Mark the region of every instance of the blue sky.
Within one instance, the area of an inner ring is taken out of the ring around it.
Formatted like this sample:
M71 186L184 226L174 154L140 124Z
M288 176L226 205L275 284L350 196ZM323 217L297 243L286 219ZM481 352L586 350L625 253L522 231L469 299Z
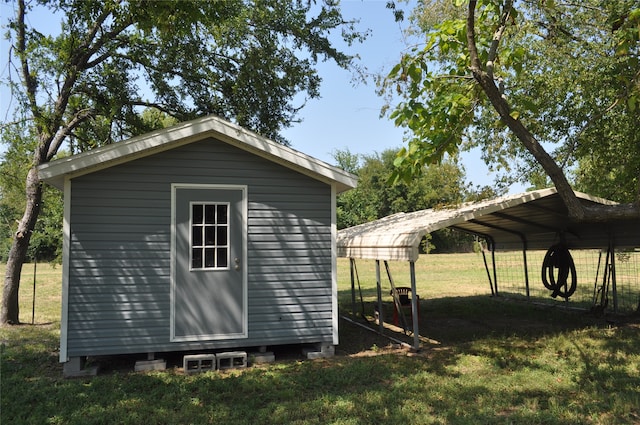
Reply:
M323 80L320 92L321 98L308 101L301 115L303 121L285 132L285 137L292 142L293 147L313 156L331 163L333 162L332 152L338 149L343 150L348 148L352 153L368 154L402 146L403 130L395 127L391 121L380 117L380 111L384 103L383 99L376 95L373 81L354 83L350 72L341 69L331 62L326 62L319 65L318 70ZM349 47L339 41L339 37L335 37L334 42L349 54L356 54L360 56L360 64L366 67L369 74L385 74L399 61L401 54L408 48L401 29L406 23L396 23L390 10L385 7L386 1L365 0L342 1L342 8L345 18L360 20L358 28L362 30L370 29L371 33L366 41Z
M353 86L351 74L330 63L321 63L318 69L323 81L320 92L321 98L308 101L300 116L303 121L284 132L285 137L292 142L292 147L312 156L333 164L333 151L349 149L350 153L370 155L388 149L402 147L404 130L395 126L392 121L379 115L385 100L377 96L373 81ZM359 28L371 30L371 34L366 42L343 48L346 53L359 55L363 66L372 74L386 74L399 61L401 54L421 40L407 40L402 34L409 22L396 23L390 10L386 8L386 0L348 0L341 2L344 17L359 19ZM461 156L467 179L474 186L493 185L494 177L480 158L478 149L470 152L463 152ZM399 7L405 10L405 16L409 14L416 1L410 1L408 5L397 1ZM524 192L524 186L514 184L509 193Z
M353 82L353 75L330 62L323 62L318 65L318 71L323 80L320 90L321 98L308 101L298 117L303 121L284 131L284 136L292 142L292 147L316 158L334 164L333 153L337 150L349 149L351 153L370 155L391 148L400 148L403 143L403 131L386 118L380 118L380 111L385 101L376 95L373 80L366 84ZM359 54L363 66L372 74L387 73L398 61L401 55L409 46L401 31L408 22L396 23L390 10L386 8L386 0L342 0L343 17L359 19L359 29L372 31L370 37L363 43L349 47L339 43L340 37L336 36L334 41L348 54ZM466 171L467 179L474 185L491 185L493 178L477 152L463 153L462 162ZM5 79L7 75L8 44L3 38L0 47L0 78ZM8 106L8 91L3 87L0 92L0 116L5 119ZM7 15L12 13L12 5L0 0L0 18L4 27ZM522 187L514 186L510 192L522 192ZM410 12L410 7L400 1L399 6Z

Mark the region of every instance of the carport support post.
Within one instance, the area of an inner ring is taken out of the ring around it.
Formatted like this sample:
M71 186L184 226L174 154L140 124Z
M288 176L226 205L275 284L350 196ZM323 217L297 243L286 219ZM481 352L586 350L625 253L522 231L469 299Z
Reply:
M356 305L355 307L356 302L355 287L355 281L354 270L355 260L354 258L350 258L350 270L351 286L352 308L352 313L355 317L356 313L355 311Z
M419 329L419 318L417 294L416 282L415 267L415 262L410 260L410 269L411 287L412 295L411 299L412 309L413 331L414 339L414 343L413 347L416 352L420 349L420 342L419 338L420 334Z
M490 286L491 291L491 295L492 297L496 295L494 289L494 287L491 275L486 258L485 252L484 249L481 250L482 254L485 268Z
M530 290L528 274L527 250L527 246L525 241L524 243L523 250L524 272L525 281L526 297L528 301L530 298Z
M383 307L382 304L381 274L380 273L380 260L376 259L376 280L377 288L378 308L378 312L379 332L382 334L384 330Z
M612 292L613 298L613 302L614 308L613 306L614 313L618 313L618 304L617 287L616 274L615 251L615 247L613 242L610 242L611 260L610 259L611 265L611 271L610 269L611 277Z
M498 296L498 290L497 271L496 267L495 250L495 246L492 245L491 253L492 255L492 264L494 280L495 295Z

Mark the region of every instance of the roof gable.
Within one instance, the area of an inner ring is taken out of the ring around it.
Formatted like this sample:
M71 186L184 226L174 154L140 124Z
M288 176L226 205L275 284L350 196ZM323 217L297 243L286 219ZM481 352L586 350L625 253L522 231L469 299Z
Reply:
M207 138L213 138L274 162L329 184L335 184L338 193L348 190L356 186L357 180L355 176L339 168L268 139L216 116L211 115L128 139L124 141L101 147L79 154L60 159L38 166L39 177L46 182L62 190L65 177L73 178L137 159Z

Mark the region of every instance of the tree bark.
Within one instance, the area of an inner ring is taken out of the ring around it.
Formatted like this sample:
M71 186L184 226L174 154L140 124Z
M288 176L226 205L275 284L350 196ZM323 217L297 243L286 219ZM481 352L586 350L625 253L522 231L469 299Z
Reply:
M35 167L32 167L28 173L26 185L26 205L24 214L18 225L9 254L6 266L6 270L3 291L2 305L0 311L0 325L15 324L19 324L19 302L18 297L21 273L23 264L27 258L29 244L40 210L42 198L42 187Z

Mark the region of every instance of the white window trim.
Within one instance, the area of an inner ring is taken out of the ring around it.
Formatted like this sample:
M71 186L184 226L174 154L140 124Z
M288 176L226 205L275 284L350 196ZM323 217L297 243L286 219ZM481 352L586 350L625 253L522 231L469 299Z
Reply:
M189 268L191 272L195 272L204 271L208 272L223 271L229 271L231 268L231 263L230 254L228 249L229 245L227 243L227 266L223 267L216 266L212 267L208 267L204 266L195 268L193 266L193 251L189 253ZM191 225L193 228L193 205L223 205L227 206L227 211L229 211L230 206L230 202L200 202L192 201L190 204L190 215ZM193 233L189 234L189 244L191 249L193 250ZM202 249L206 248L203 234L203 244ZM207 224L203 222L203 227L207 227ZM230 226L230 223L227 223L227 230ZM217 240L215 246L217 249ZM213 225L218 225L218 222ZM204 256L203 261L204 263Z

